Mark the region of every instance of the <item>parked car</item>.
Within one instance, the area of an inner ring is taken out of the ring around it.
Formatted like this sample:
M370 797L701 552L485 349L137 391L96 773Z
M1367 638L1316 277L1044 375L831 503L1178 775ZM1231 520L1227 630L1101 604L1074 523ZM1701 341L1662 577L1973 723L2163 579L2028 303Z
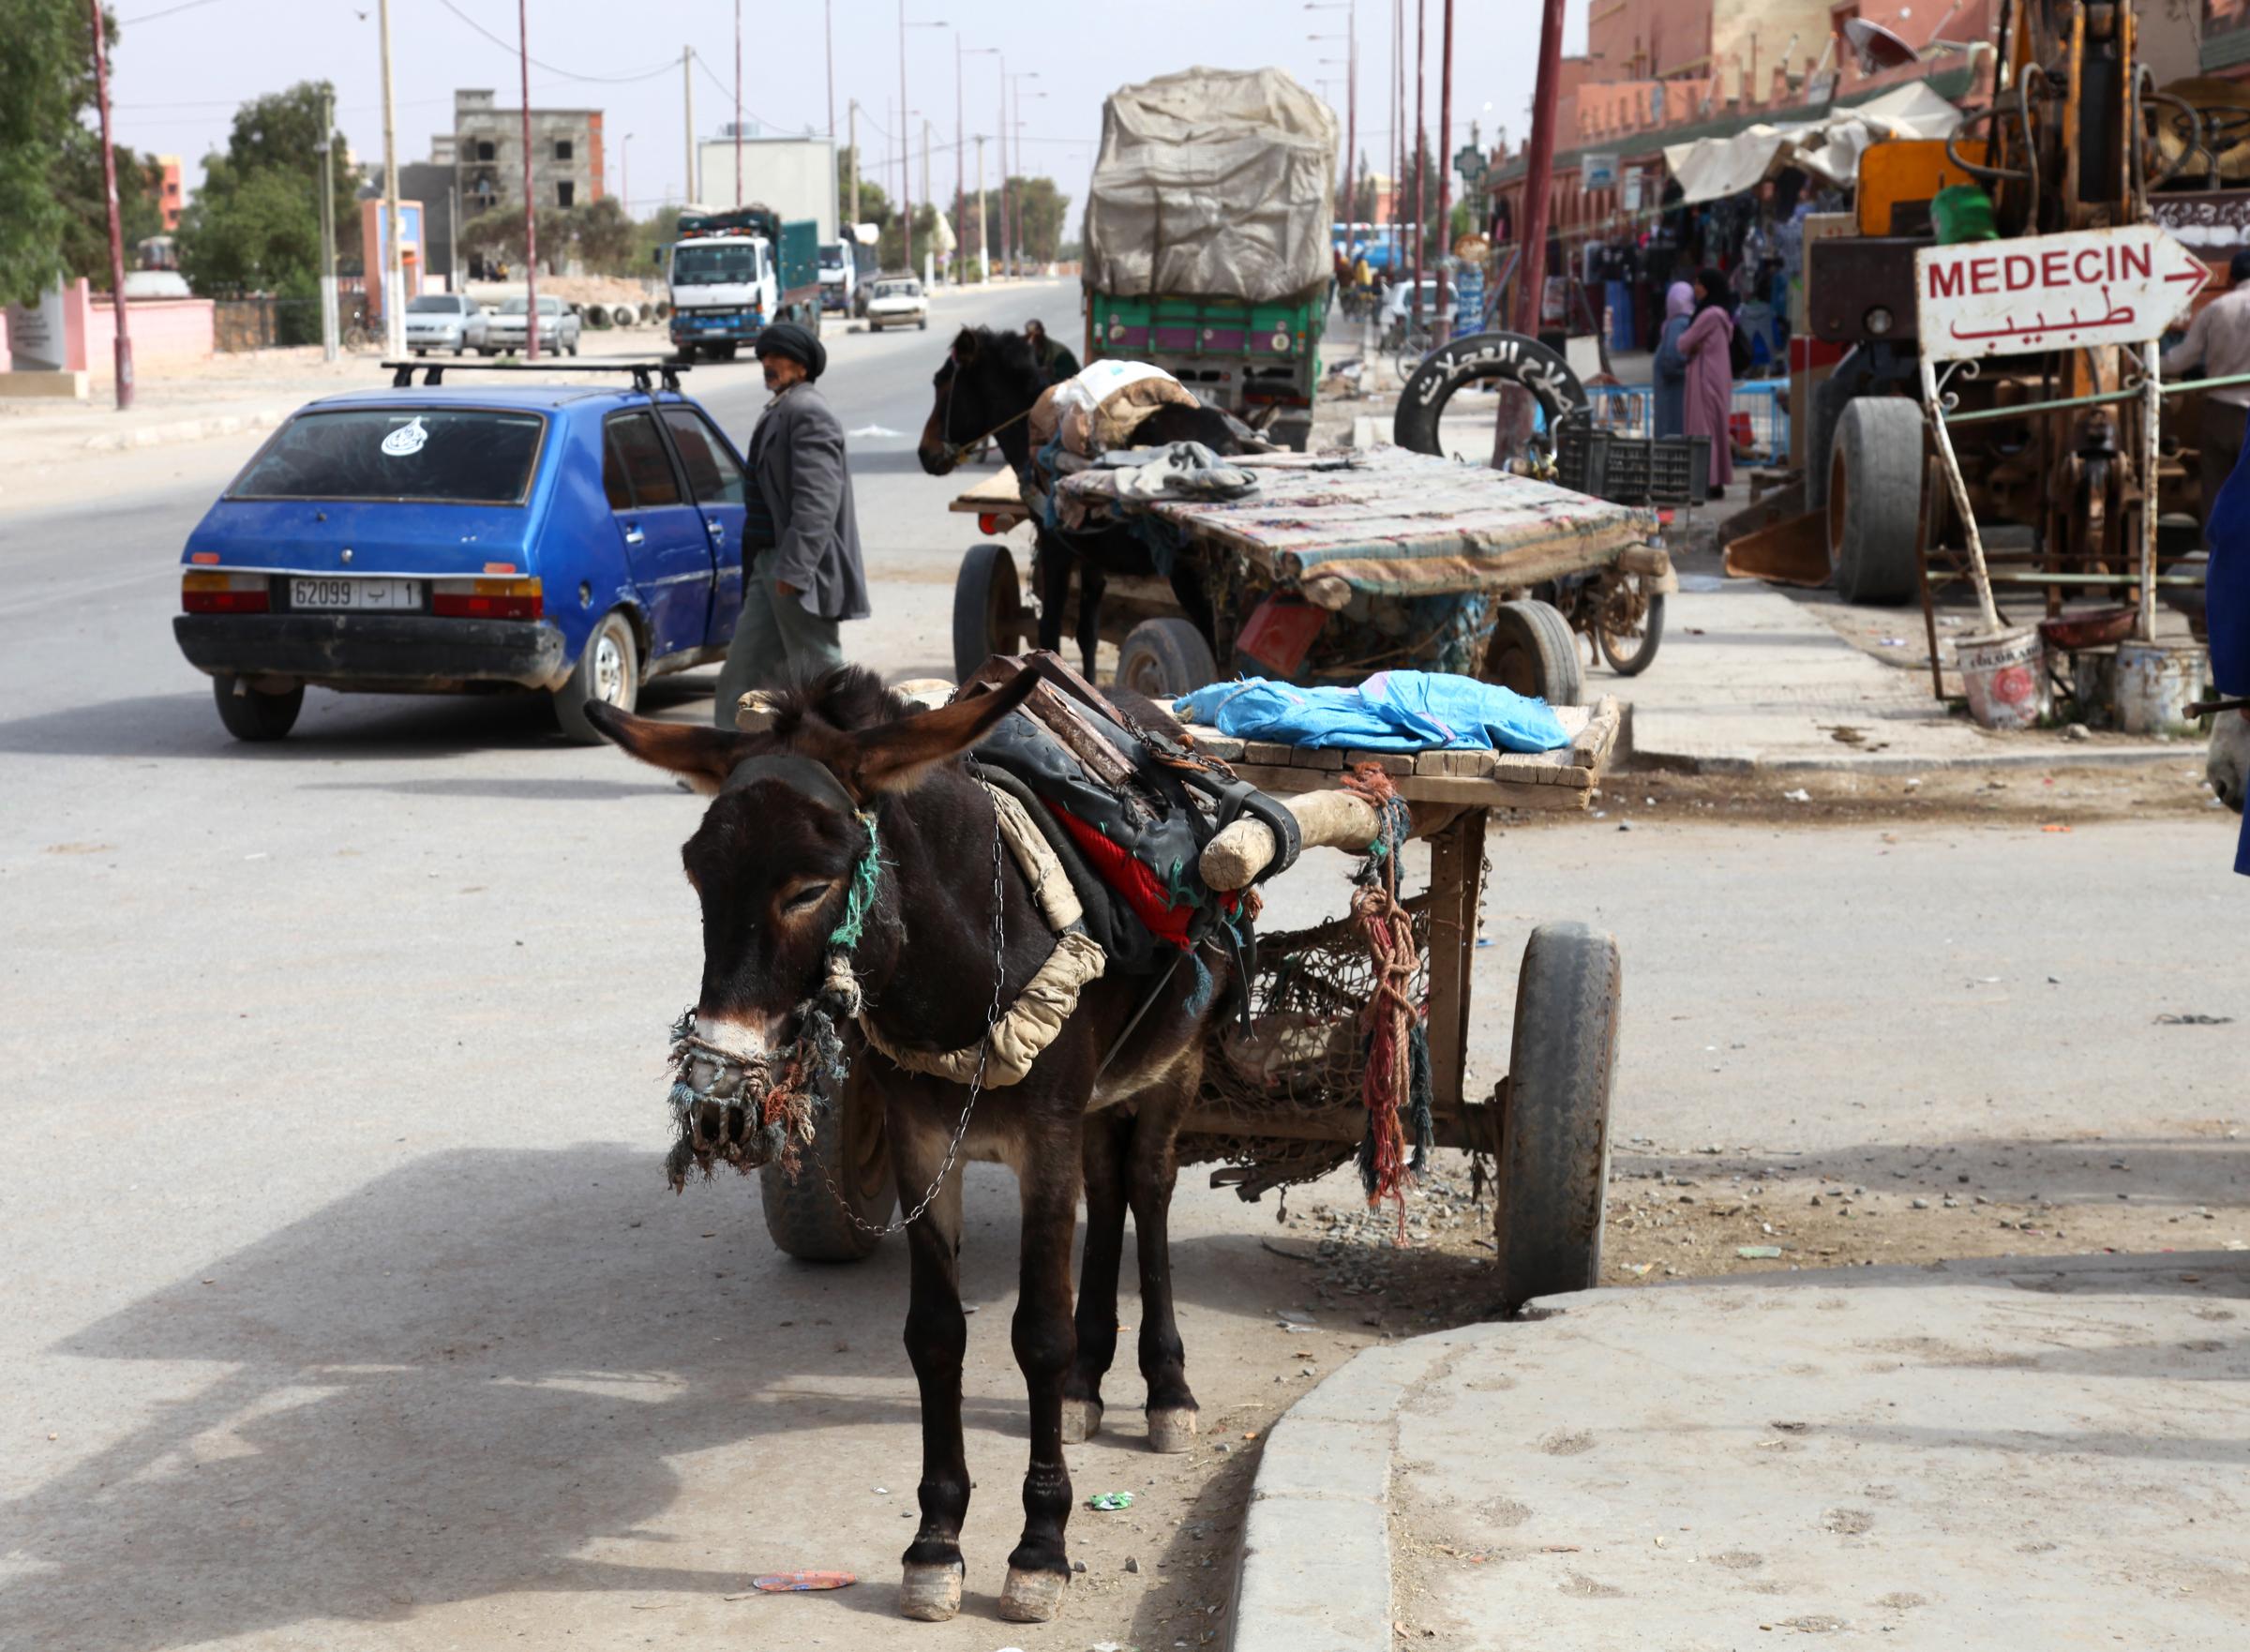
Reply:
M679 391L553 381L512 368L448 368L446 383L332 395L303 407L272 434L192 532L183 551L182 606L174 636L188 663L211 676L221 723L243 741L278 740L296 723L308 684L339 691L445 692L523 688L548 692L563 732L582 742L597 738L582 709L589 698L630 709L648 678L724 657L742 605L744 476L739 453L701 406Z
M867 326L872 333L910 323L926 330L928 323L927 300L919 278L910 277L882 277L874 281L866 310Z
M412 299L405 308L404 327L407 348L418 357L433 351L449 351L458 357L471 349L484 350L488 339L488 314L476 300L462 294L427 293Z
M1380 314L1380 338L1385 348L1395 348L1412 326L1412 308L1417 284L1410 277L1396 282L1386 292ZM1422 310L1422 326L1427 331L1440 317L1437 299L1437 280L1434 275L1426 275L1419 283ZM1449 321L1453 314L1452 293L1448 285L1448 303L1443 314Z
M503 301L496 312L488 312L486 341L479 351L485 355L519 352L525 348L529 308L527 298L514 296ZM578 352L582 322L575 308L558 298L544 296L539 299L540 343L543 353L550 350L575 356Z

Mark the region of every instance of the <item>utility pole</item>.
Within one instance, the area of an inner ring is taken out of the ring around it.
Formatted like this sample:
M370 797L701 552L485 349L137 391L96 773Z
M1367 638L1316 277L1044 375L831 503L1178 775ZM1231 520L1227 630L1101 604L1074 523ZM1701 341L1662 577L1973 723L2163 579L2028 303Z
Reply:
M827 83L827 133L831 147L832 191L836 197L837 235L839 242L849 244L850 237L842 220L841 179L835 175L835 138L832 29L832 0L824 0L824 35Z
M908 175L907 125L909 118L907 93L907 30L905 0L898 0L898 32L899 94L897 124L903 204L901 217L903 268L909 275L913 270L912 206Z
M856 99L848 100L848 114L849 137L848 149L850 157L848 194L851 224L855 229L861 218L860 161L856 122L858 107Z
M1522 210L1517 226L1519 282L1515 317L1516 330L1536 338L1540 321L1555 132L1553 106L1558 80L1564 0L1546 0L1535 85L1532 130L1527 150Z
M382 304L386 353L395 359L404 354L403 325L403 294L398 173L395 136L395 93L391 54L390 0L380 0L380 45L383 114L384 178L383 199L384 244L382 260Z
M129 411L134 401L134 378L126 294L121 218L115 173L114 150L112 143L106 38L100 0L89 0L92 21L92 38L99 117L112 284L114 386L116 411Z
M321 296L323 360L334 363L339 356L339 322L337 285L334 203L333 130L333 94L323 96L322 123L320 141L315 151L320 171L319 178L322 246Z
M698 173L692 66L692 47L682 47L682 56L685 170L683 188L683 204L691 203L701 204L701 194Z
M741 0L735 0L734 19L735 36L733 149L734 155L734 205L739 208L743 204L742 175L742 18Z
M978 198L977 203L977 242L981 271L981 284L987 285L992 281L991 261L986 233L985 186L983 168L984 136L976 137Z
M535 362L539 355L539 315L537 298L536 203L532 180L532 132L528 75L528 0L519 0L519 59L526 250L525 268L527 283L526 362ZM389 141L386 122L386 147Z
M1436 294L1437 318L1432 338L1440 346L1449 341L1453 329L1447 316L1450 288L1448 260L1451 243L1450 122L1452 99L1453 36L1454 0L1443 0L1440 130L1436 152L1439 188L1438 210L1440 236Z
M1009 80L1003 53L1000 61L1001 76L998 159L1000 177L998 208L1000 221L1001 263L1004 270L1012 274L1014 259L1010 207L1012 197L1010 179L1010 154L1008 139L1008 104Z
M1427 147L1425 137L1426 33L1426 0L1416 0L1415 131L1413 136L1415 234L1414 248L1414 282L1411 298L1414 330L1422 331L1424 316L1421 284L1424 271L1428 214L1426 196Z

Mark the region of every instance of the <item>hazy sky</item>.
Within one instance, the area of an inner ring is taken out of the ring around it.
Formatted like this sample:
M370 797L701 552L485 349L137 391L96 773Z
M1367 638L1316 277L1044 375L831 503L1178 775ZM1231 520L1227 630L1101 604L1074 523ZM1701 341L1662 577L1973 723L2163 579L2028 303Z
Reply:
M1023 92L1023 172L1049 173L1079 203L1099 134L1102 99L1118 85L1192 66L1283 68L1345 113L1345 44L1309 37L1345 33L1344 10L1308 9L1301 0L1129 0L1114 6L1030 5L1010 0L908 0L908 22L942 20L955 27L908 29L908 98L933 125L930 179L941 197L953 188L956 27L965 47L1001 46ZM117 142L186 158L192 186L203 153L222 146L236 105L307 78L334 81L340 126L364 161L381 163L382 135L377 0L113 0L122 25L112 91ZM695 113L700 134L712 137L732 115L735 7L728 0L529 0L532 103L604 110L610 191L625 169L637 214L681 196L685 163L680 50L697 51ZM503 107L518 107L517 7L504 0L391 0L399 161L428 159L431 133L447 129L455 87L494 87ZM742 116L776 132L829 129L828 86L820 4L743 6ZM1454 148L1475 117L1489 142L1495 120L1522 135L1534 80L1538 0L1456 0ZM874 166L899 95L899 9L894 0L832 0L837 142L845 142L847 99L860 100L862 143ZM1379 172L1389 150L1390 5L1363 0L1358 8L1360 146ZM968 167L975 133L998 130L998 58L965 57ZM1437 128L1442 0L1428 0L1427 127ZM1568 0L1567 51L1582 47L1587 0ZM912 122L914 196L922 198L921 121ZM998 178L998 152L987 143L988 177ZM464 18L510 42L503 50Z

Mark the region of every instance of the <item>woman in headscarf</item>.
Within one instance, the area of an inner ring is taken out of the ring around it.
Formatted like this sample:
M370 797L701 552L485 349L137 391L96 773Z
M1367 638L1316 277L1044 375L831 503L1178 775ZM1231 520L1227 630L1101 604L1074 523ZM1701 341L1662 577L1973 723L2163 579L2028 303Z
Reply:
M1709 497L1718 498L1732 479L1733 464L1728 426L1733 379L1732 353L1734 329L1732 285L1724 273L1708 267L1700 272L1694 281L1695 310L1678 343L1687 366L1684 399L1684 430L1687 435L1708 437L1710 449Z
M1673 438L1684 433L1684 402L1688 364L1679 348L1679 340L1688 328L1695 308L1694 289L1688 280L1674 280L1667 291L1665 318L1654 359L1654 436Z

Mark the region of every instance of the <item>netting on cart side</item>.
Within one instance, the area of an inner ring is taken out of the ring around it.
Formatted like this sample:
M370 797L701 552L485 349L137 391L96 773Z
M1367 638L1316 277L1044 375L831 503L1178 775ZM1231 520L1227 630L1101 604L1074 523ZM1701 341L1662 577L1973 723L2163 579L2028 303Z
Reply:
M1259 1134L1260 1123L1297 1128L1360 1105L1366 1058L1361 1014L1372 991L1376 973L1365 941L1347 916L1301 931L1261 934L1252 991L1252 1027L1246 1035L1238 1016L1229 1014L1210 1035L1197 1108L1204 1113L1223 1112L1243 1120L1239 1134L1181 1134L1177 1152L1179 1164L1216 1163L1231 1167L1213 1174L1213 1185L1233 1185L1244 1200L1255 1200L1271 1188L1313 1180L1352 1160L1359 1150L1358 1128L1345 1140ZM1402 902L1411 915L1418 956L1413 989L1415 999L1427 1007L1429 899L1427 892Z

